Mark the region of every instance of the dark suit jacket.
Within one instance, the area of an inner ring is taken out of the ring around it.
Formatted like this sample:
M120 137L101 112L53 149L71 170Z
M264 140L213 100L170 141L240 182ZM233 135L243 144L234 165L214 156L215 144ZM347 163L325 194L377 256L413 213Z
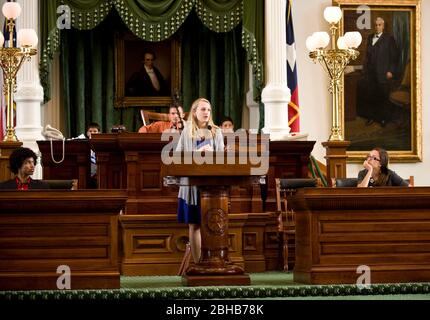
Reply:
M50 189L49 184L45 182L42 180L34 180L30 178L29 189L29 190L36 189ZM16 190L17 188L16 182L15 178L0 183L0 189Z
M158 80L160 86L160 90L156 91L148 74L144 66L138 72L134 73L128 82L126 86L126 95L131 96L165 96L170 95L168 91L166 83L160 71L155 67L153 67L154 72Z
M375 73L378 83L387 83L386 74L387 72L391 72L395 78L398 72L398 66L399 52L393 36L386 33L382 33L380 37L373 47L372 43L374 34L370 35L367 40L366 63L365 61L364 68L365 74Z

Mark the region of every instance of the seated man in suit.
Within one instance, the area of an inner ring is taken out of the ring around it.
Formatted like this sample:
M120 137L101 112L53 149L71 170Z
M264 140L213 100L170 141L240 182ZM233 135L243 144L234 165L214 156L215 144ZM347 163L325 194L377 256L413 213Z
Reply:
M145 126L143 126L137 131L140 133L161 133L165 131L166 130L174 129L178 129L178 126L180 122L180 117L178 114L177 108L175 106L171 106L169 109L169 113L168 115L169 121L158 121Z
M23 147L19 147L13 151L9 158L10 170L15 174L15 178L8 180L4 182L0 183L0 189L22 190L37 189L49 189L49 185L45 182L41 180L34 180L30 177L34 172L37 161L37 156L31 149Z

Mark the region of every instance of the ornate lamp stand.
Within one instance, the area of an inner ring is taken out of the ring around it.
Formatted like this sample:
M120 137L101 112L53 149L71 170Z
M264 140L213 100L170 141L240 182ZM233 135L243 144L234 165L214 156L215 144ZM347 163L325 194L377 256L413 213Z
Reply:
M7 20L7 23L9 35L9 42L8 47L3 47L5 40L3 35L0 31L0 66L3 70L4 86L3 90L6 101L6 132L4 140L9 142L18 141L15 133L13 117L14 112L13 95L16 89L16 76L23 62L31 59L31 56L36 55L37 50L32 47L37 46L38 38L36 32L32 29L20 29L17 35L17 39L21 46L17 47L13 47L13 32L15 25L15 19L21 14L21 8L18 2L6 2L3 6L2 11Z

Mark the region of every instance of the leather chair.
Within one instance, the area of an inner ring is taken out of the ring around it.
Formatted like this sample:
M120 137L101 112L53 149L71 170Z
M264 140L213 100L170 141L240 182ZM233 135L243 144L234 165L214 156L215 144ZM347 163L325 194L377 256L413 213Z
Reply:
M333 183L333 187L357 187L358 178L336 178L335 181L335 183Z
M295 215L293 209L288 207L288 199L292 199L299 188L310 187L317 187L317 179L303 179L275 179L276 187L276 191L277 211L279 243L279 260L282 264L282 269L287 271L294 266L295 258Z
M69 190L77 190L78 188L78 180L76 179L73 179L69 180L42 180L45 182L49 185L50 189Z

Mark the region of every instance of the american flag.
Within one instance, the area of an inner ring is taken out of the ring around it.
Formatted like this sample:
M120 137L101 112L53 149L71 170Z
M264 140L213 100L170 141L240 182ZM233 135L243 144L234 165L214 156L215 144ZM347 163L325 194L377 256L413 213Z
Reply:
M292 15L291 6L291 1L287 0L286 17L286 29L287 51L287 84L291 92L291 100L288 107L288 117L289 121L288 123L291 129L291 132L300 132L299 110L298 91L297 68L296 61L296 50L294 34Z

